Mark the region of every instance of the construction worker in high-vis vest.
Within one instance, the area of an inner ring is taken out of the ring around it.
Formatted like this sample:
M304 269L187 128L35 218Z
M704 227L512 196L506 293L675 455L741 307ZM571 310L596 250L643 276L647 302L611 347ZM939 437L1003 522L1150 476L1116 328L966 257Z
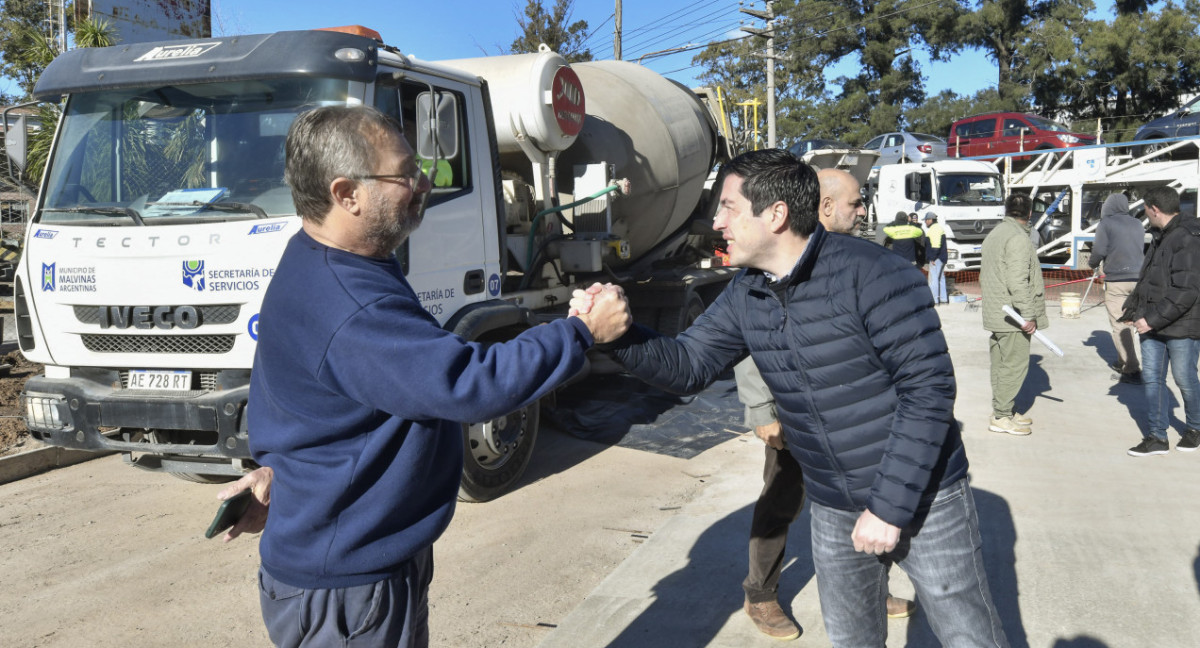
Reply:
M920 227L909 223L908 213L898 212L892 224L884 228L885 240L885 247L889 247L895 252L907 259L914 265L923 265L924 259L924 232Z

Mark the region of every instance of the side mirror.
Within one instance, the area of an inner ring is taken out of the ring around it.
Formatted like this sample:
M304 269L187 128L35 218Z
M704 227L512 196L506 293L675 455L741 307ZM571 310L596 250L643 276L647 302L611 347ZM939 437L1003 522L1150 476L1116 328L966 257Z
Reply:
M458 153L458 135L459 131L457 101L457 96L444 92L423 92L418 95L416 104L417 140L417 153L420 158L428 160L437 159L442 160L456 157Z

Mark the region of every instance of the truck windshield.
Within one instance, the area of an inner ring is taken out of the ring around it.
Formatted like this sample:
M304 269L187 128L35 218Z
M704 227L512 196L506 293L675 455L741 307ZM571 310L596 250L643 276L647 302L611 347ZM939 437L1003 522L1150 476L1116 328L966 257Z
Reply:
M959 205L990 205L1003 201L1000 176L984 174L950 173L941 175L939 179L939 200L940 204Z
M178 223L182 221L248 219L295 214L290 191L284 183L284 141L291 122L300 111L320 105L347 101L349 82L329 79L277 79L174 86L162 86L79 94L69 97L53 154L40 219L44 223L108 226Z

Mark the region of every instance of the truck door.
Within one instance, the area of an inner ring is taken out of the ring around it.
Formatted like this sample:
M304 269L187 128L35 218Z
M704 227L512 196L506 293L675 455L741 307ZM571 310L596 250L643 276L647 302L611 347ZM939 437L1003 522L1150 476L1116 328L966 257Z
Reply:
M432 185L422 223L397 252L406 276L426 309L442 324L466 304L486 299L489 294L489 276L497 293L499 282L498 253L485 242L495 237L496 215L494 192L483 190L491 185L491 175L478 167L490 161L490 155L480 155L478 151L487 151L486 129L479 125L479 88L445 79L423 79L410 74L403 80L396 80L391 73L380 75L376 83L374 106L401 121L408 139ZM433 133L441 150L432 149Z

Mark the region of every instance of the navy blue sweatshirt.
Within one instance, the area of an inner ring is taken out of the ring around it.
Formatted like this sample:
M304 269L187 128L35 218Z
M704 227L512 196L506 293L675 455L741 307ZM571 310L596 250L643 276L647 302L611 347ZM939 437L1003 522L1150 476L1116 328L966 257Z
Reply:
M264 567L275 579L302 588L341 588L372 583L391 575L399 565L439 537L452 518L463 462L462 423L488 420L529 404L582 369L593 339L581 319L569 318L530 329L508 343L482 346L445 331L422 307L394 259L373 259L326 247L301 231L290 240L264 298L248 406L249 441L255 461L274 469L270 515L259 546Z

